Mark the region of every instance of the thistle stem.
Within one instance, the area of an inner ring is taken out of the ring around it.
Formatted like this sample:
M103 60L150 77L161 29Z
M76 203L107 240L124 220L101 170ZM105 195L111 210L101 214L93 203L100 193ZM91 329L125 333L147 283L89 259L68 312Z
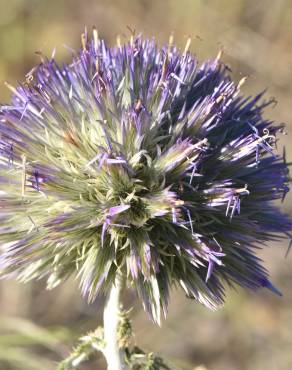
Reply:
M105 304L103 319L104 319L104 336L105 344L104 355L105 355L108 367L108 370L126 370L126 365L124 359L124 350L119 348L118 337L118 331L120 320L120 295L122 282L120 276L118 276L110 291Z

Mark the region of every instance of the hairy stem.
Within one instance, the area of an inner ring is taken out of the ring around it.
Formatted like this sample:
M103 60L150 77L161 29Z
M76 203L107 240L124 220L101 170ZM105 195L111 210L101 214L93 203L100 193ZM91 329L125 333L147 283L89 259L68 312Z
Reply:
M119 344L118 331L120 319L120 299L119 301L122 281L120 276L118 276L110 291L105 304L103 319L104 319L104 336L105 344L104 355L105 355L108 367L108 370L126 370L126 365L124 359L124 349L119 348Z

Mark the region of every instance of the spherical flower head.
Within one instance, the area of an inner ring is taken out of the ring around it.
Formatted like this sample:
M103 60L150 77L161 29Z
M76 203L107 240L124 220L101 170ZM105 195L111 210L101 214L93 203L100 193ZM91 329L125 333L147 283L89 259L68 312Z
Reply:
M272 202L286 195L288 178L286 160L275 151L276 135L283 127L263 118L263 109L272 102L262 100L262 93L255 97L245 97L240 94L241 82L233 82L228 68L217 58L200 64L187 48L183 52L171 44L159 49L154 40L133 37L128 43L109 48L94 29L92 40L85 33L82 38L82 49L74 56L71 64L60 67L53 58L44 60L26 76L26 81L15 88L8 85L13 92L12 103L0 109L0 157L1 273L3 277L15 277L22 281L47 277L49 287L55 286L73 274L79 278L82 293L92 301L99 292L106 293L119 274L137 291L145 309L159 322L160 310L166 313L171 286L181 286L188 296L211 308L215 308L224 301L224 285L238 285L255 290L263 286L276 291L254 251L268 242L287 236L292 227L288 219Z

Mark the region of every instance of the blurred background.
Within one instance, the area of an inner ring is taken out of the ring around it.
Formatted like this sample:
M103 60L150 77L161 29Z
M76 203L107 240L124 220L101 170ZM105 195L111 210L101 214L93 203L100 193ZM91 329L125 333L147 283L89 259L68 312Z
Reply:
M193 39L191 48L200 60L217 55L219 49L224 48L223 60L232 67L234 78L238 80L245 76L250 76L242 90L249 95L268 87L267 97L276 96L278 104L268 111L269 117L281 122L286 122L288 135L281 138L281 143L286 145L288 161L292 156L292 0L286 0L100 0L0 0L0 102L7 102L10 94L4 85L4 80L15 85L39 61L38 50L49 56L56 47L58 60L70 61L70 54L66 45L78 49L80 42L80 34L86 25L90 28L95 24L101 36L113 45L118 34L125 39L130 35L129 28L147 36L155 36L160 44L168 42L169 35L173 33L177 44L183 48L189 35ZM264 290L257 295L243 291L229 292L225 307L214 313L186 299L181 292L174 292L168 318L160 328L154 326L142 310L133 293L127 292L124 298L126 306L135 305L132 315L136 341L145 349L157 352L179 367L191 369L202 364L209 370L292 370L292 254L285 258L288 241L263 250L261 256L271 272L272 280L285 295L281 299ZM61 359L66 356L78 337L101 323L102 299L89 306L82 300L77 288L78 283L72 280L53 291L46 291L44 282L23 285L10 281L0 282L0 370L53 370ZM91 370L104 367L103 359L85 364L81 369ZM283 206L292 215L292 195Z

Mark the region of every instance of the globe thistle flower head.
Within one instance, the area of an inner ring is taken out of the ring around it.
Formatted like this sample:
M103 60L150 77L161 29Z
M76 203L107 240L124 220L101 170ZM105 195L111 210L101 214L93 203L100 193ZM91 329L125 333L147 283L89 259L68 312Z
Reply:
M171 43L160 49L153 40L134 37L126 44L109 47L94 30L91 40L85 33L82 38L82 49L74 55L72 63L60 67L53 58L44 60L27 75L26 81L15 88L8 85L13 92L11 104L1 106L0 114L1 216L1 273L3 277L15 277L22 281L47 277L50 289L72 275L79 277L81 291L91 301L101 292L106 293L118 275L123 275L134 289L155 321L159 321L161 307L166 315L171 286L181 286L188 296L212 309L224 302L224 284L239 285L254 290L265 287L278 292L269 281L267 272L254 252L268 242L290 235L291 221L272 203L287 193L288 172L285 160L275 150L276 135L283 127L263 118L263 111L272 102L262 100L262 93L254 97L244 97L239 93L243 81L234 83L227 67L217 58L200 64L188 50L189 43L183 52Z

